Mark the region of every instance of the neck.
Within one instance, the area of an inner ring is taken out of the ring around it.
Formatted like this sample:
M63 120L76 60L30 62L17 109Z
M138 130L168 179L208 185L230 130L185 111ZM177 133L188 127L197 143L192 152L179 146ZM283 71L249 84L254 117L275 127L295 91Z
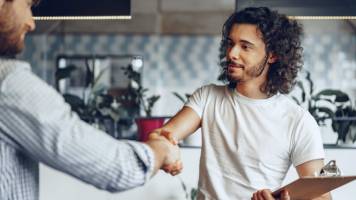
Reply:
M268 95L265 93L261 91L261 87L266 83L266 80L262 80L257 79L253 80L252 80L244 82L239 82L236 87L236 90L241 94L244 96L254 99L264 99L268 98Z

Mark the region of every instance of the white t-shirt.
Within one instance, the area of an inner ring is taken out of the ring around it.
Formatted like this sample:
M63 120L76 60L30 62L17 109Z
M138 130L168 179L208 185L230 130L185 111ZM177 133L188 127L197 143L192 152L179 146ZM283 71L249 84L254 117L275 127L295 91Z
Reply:
M324 158L324 152L319 128L313 117L305 110L285 95L278 94L266 99L253 99L243 96L236 91L230 89L226 86L208 85L201 88L194 92L185 106L192 108L201 118L202 140L203 138L200 165L200 170L198 199L236 199L240 200L249 199L256 190L265 189L275 189L281 186L283 180L291 164L295 166L311 160Z

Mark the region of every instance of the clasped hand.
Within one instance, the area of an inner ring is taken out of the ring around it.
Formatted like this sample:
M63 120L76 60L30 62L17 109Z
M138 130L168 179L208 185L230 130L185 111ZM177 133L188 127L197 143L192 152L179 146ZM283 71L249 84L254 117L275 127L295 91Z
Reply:
M173 176L177 175L178 174L182 171L183 167L183 165L180 158L180 151L178 145L178 141L174 138L172 133L167 131L162 130L159 132L154 132L150 133L149 138L149 140L162 139L166 140L168 144L168 151L164 153L166 153L166 158L162 167L160 168L163 170L167 173L169 173Z

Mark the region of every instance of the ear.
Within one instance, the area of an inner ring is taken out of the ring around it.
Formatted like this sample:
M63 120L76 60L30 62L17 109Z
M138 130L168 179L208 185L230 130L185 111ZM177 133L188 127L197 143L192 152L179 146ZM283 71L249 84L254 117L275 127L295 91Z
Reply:
M268 63L271 64L277 61L278 58L275 54L271 53L270 54L268 59Z

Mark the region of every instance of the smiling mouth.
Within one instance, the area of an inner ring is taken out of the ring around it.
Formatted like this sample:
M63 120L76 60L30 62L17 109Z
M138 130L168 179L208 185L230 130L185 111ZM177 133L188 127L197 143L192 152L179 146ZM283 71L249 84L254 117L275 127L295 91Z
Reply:
M239 68L244 69L244 66L239 64L231 63L228 64L228 69L231 70L229 69Z

